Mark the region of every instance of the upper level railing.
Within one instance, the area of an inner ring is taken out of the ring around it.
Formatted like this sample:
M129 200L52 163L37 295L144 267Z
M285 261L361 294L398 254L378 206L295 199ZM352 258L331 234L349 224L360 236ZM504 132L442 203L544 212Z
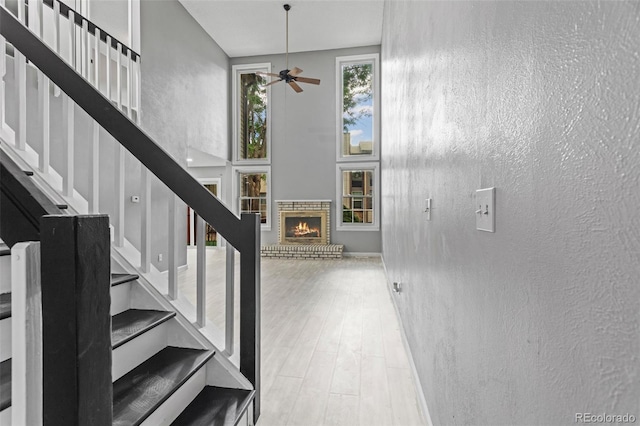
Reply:
M17 101L26 104L27 86L24 65L26 61L38 69L38 114L30 116L42 142L27 146L26 135L27 111L17 111L14 147L27 153L35 148L36 166L40 174L59 173L59 190L66 200L72 201L81 198L85 201L84 213L109 213L114 232L114 246L125 249L125 173L131 173L131 160L139 161L139 179L135 179L140 195L140 222L128 228L139 228L140 271L150 271L152 216L158 215L157 204L151 211L152 175L173 195L167 196L164 212L169 216L166 245L169 255L166 296L171 300L179 297L178 268L178 252L186 243L179 234L177 219L182 206L178 198L188 205L205 222L211 225L228 243L227 273L233 281L233 250L240 252L239 368L241 372L255 387L254 419L260 414L260 217L254 214L243 214L238 218L145 133L138 125L131 108L124 108L119 89L114 102L109 78L103 83L99 77L100 66L94 65L93 72L87 67L64 59L64 52L42 41L36 32L29 29L4 7L0 6L0 53L7 51L4 38L15 48L14 67L23 71L13 76ZM62 158L52 159L48 140L53 127L50 122L52 116L50 92L61 89L62 142ZM196 302L196 324L201 327L206 324L206 287L199 263ZM74 139L74 121L83 118L75 111L78 105L88 116L91 124L88 139ZM81 42L87 58L98 58L101 49L95 45L101 37L94 35L94 44ZM227 325L225 340L227 354L233 352L233 323ZM75 164L86 162L82 180L75 175ZM204 238L199 238L199 262L205 262ZM0 80L6 76L5 54L0 56ZM107 161L100 154L108 146L116 154ZM105 207L100 200L105 194L105 187L109 190L111 203ZM118 48L117 79L121 79L120 52ZM4 107L5 88L2 80L0 105ZM82 26L83 35L90 36L86 19ZM1 109L0 125L5 126L5 107ZM102 135L105 130L116 143L105 141ZM133 155L125 162L125 149ZM233 298L233 285L226 296ZM109 173L100 173L106 166ZM112 67L106 67L107 76ZM128 61L134 60L129 52ZM89 46L94 46L92 55Z

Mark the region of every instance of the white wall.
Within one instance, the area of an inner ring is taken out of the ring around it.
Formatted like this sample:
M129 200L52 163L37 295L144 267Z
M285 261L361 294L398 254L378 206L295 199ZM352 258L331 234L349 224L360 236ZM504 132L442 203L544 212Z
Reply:
M395 297L434 424L575 424L575 412L640 415L639 349L640 273L640 8L638 2L386 2L382 48L383 141L382 150L383 253L390 281L402 281L404 292ZM497 187L496 234L475 231L475 189ZM423 199L433 197L432 221L424 220Z
M322 79L319 86L300 84L304 91L298 95L288 85L281 83L272 86L271 95L272 128L271 132L272 150L271 175L272 195L272 230L262 233L262 244L276 244L278 240L277 200L295 200L299 199L332 200L331 221L331 243L345 245L345 251L356 252L381 253L380 231L336 231L335 203L342 200L336 200L336 83L335 57L379 52L379 46L368 47L289 54L289 67L296 66L304 70L303 76ZM285 68L285 54L230 59L232 65L271 62L272 72L276 73Z

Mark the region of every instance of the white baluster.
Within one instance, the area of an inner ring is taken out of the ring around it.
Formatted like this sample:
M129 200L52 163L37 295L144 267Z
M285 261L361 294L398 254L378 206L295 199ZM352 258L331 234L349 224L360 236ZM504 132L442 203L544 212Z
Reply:
M116 96L116 100L118 108L122 110L122 94L121 69L122 61L121 59L122 55L121 51L122 47L120 43L117 43L116 50L116 92L117 90Z
M88 21L85 19L82 20L81 39L81 50L80 54L81 60L81 75L89 81L91 80L90 76L89 63L90 60L89 55L89 49L90 51L88 36L89 35L88 28Z
M63 129L63 139L66 143L65 150L65 160L63 178L63 193L67 196L73 196L74 182L74 153L75 147L74 122L74 110L75 106L73 101L64 93L62 101L63 105L62 111L63 117L62 123Z
M200 327L204 327L206 320L206 249L205 232L206 224L200 215L198 215L197 224L197 234L196 238L197 254L197 262L196 266L197 270L196 295L196 322Z
M5 90L4 75L5 77L7 69L6 64L6 39L0 35L0 52L2 53L0 56L0 93L2 93L2 96L0 96L0 134L1 134L6 124L6 103L4 94L6 93ZM5 6L5 0L0 0L0 6Z
M126 53L127 57L126 92L127 109L128 117L133 120L133 101L132 103L133 96L133 92L132 85L133 81L132 58L132 54L131 50L127 49Z
M95 30L94 45L94 52L93 61L94 71L93 76L94 84L98 91L100 91L100 34L101 34L100 30L96 26Z
M41 118L42 140L42 150L39 156L39 170L44 173L47 173L50 161L50 81L48 77L39 71L39 83L40 91L38 99L38 103L39 117Z
M78 61L76 55L76 38L75 17L75 13L69 9L68 20L69 25L68 30L69 39L68 41L69 45L70 65L78 72Z
M112 63L111 57L112 57L111 53L112 49L111 44L111 38L108 34L106 37L106 96L111 102L112 98L113 100L111 90L112 92L111 73L111 61Z
M93 119L92 126L91 157L91 167L89 175L89 185L88 208L89 213L99 213L99 189L100 151L99 130L100 128L97 122Z
M114 140L115 148L115 168L114 172L115 182L115 215L114 219L115 235L115 245L119 247L123 247L124 241L124 182L125 162L124 149L118 141ZM118 109L122 109L121 82L121 44L117 42L116 63L116 97Z
M147 168L141 163L141 170L140 181L142 198L141 201L141 208L140 212L141 216L141 243L140 247L141 261L141 268L144 273L149 272L151 261L151 183L150 174Z
M225 311L225 353L232 356L234 352L234 314L235 307L234 302L235 294L234 290L235 286L235 248L227 242L226 247L226 263L225 278L226 282L225 297L226 302Z
M55 50L58 55L62 56L61 49L60 14L60 4L58 1L54 1L54 9L53 7L54 13L54 46ZM59 97L61 92L58 86L54 86L54 96Z
M124 246L124 222L125 218L124 209L125 185L124 177L125 169L125 154L124 149L118 141L114 139L115 151L114 185L115 193L115 211L114 218L115 244L118 248Z
M141 125L141 57L139 56L137 57L136 68L136 123Z
M178 250L179 244L177 244L178 224L178 211L180 203L178 197L171 193L170 192L169 203L169 218L168 241L168 295L170 299L175 300L178 296L178 267L177 263L178 255Z
M21 150L26 150L26 116L27 112L26 107L26 57L15 48L14 58L15 78L17 86L17 99L16 97L18 117L17 127L15 130L15 139L16 147ZM22 23L26 23L25 6L25 0L18 0L18 18Z

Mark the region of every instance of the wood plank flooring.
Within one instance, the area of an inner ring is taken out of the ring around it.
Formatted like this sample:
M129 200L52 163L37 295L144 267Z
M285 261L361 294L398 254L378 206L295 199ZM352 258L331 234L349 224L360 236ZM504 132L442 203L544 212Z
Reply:
M262 413L257 426L372 425L420 426L425 424L420 412L408 359L404 349L397 319L386 284L382 262L376 258L345 258L340 260L302 260L262 259ZM224 251L210 248L207 252L207 317L219 327L224 328ZM188 249L188 269L180 273L180 292L192 301L195 294L195 250Z

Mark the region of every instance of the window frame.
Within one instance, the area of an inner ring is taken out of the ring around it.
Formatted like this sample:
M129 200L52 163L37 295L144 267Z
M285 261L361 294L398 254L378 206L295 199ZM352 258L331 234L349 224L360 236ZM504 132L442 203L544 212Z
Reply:
M342 56L336 57L336 162L355 162L360 161L364 162L379 161L380 155L380 80L379 53L371 53L369 54ZM373 63L373 111L372 124L373 148L371 154L349 155L344 155L342 150L343 140L343 102L342 65L355 64L362 63Z
M271 72L271 62L263 63L241 64L232 66L232 159L232 163L235 164L267 165L271 163L271 86L266 86L267 100L267 135L266 133L267 149L266 158L254 159L244 159L240 158L240 148L239 133L238 129L239 125L239 104L238 100L240 87L240 75L244 74L255 73L256 71Z
M250 166L244 166L232 167L233 175L232 190L234 203L233 204L233 210L239 217L241 214L240 179L240 174L266 174L267 196L266 194L267 214L267 218L266 223L261 223L261 231L271 231L272 221L272 201L271 166L257 165L252 165Z
M335 211L336 217L336 231L380 231L380 167L378 162L348 162L336 163L336 207ZM372 207L374 219L372 223L342 223L343 211L343 171L371 171L373 174L373 203Z

